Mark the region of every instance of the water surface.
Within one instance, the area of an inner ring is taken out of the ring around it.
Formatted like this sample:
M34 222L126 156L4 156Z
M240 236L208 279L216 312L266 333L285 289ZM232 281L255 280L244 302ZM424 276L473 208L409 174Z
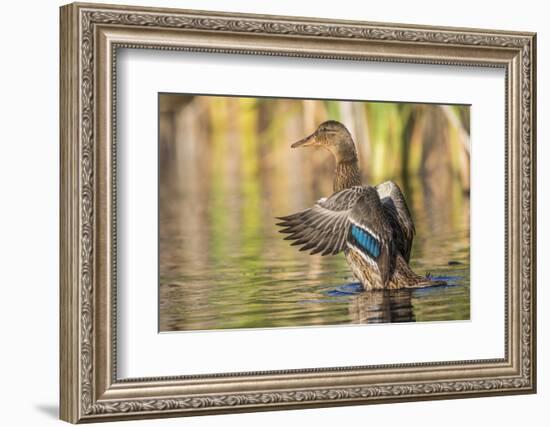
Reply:
M453 223L445 220L446 210L424 213L425 205L412 204L417 233L412 252L411 265L418 274L428 274L448 281L448 286L411 290L399 290L362 292L359 285L353 277L342 254L326 257L309 255L290 246L277 231L274 216L288 213L281 208L275 209L268 200L266 209L243 213L242 201L209 199L205 210L192 215L184 194L176 192L169 197L169 207L165 206L161 217L160 298L160 331L326 325L391 322L459 320L469 319L470 312L469 271L469 221ZM463 208L468 213L468 198L463 198Z

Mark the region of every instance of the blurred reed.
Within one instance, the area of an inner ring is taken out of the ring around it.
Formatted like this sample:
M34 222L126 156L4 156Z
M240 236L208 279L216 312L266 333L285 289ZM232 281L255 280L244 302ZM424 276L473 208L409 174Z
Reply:
M160 99L160 121L169 124L161 127L161 152L178 154L185 156L197 152L207 155L201 161L219 163L219 156L223 156L229 167L237 165L245 179L273 170L275 162L291 162L302 155L288 149L292 142L312 132L322 121L330 119L339 120L347 126L356 141L365 181L373 184L391 178L406 182L411 175L438 182L442 179L455 181L467 193L470 185L469 106L378 102L359 102L328 100L318 100L171 95L163 94ZM323 153L307 154L307 165L299 161L295 166L302 174L327 175L332 173L330 158ZM170 135L175 126L173 121L183 119L187 133L198 137L186 139L184 146ZM228 157L224 156L223 150L227 150Z

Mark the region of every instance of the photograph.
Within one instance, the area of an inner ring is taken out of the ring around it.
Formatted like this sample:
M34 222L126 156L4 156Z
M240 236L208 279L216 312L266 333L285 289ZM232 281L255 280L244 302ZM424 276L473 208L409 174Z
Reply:
M309 99L172 93L158 93L159 332L346 325L405 322L466 321L470 319L470 105L461 105L365 100Z

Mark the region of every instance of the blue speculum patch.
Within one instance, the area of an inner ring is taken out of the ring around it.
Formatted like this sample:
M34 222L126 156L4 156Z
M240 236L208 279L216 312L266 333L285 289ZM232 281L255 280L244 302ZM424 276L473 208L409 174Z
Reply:
M351 232L356 244L361 248L367 252L367 254L374 258L378 257L380 253L380 244L374 236L367 231L353 224Z

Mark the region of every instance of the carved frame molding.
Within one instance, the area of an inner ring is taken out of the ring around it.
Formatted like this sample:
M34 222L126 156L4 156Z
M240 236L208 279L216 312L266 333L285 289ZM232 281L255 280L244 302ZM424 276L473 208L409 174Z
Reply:
M535 294L536 263L535 102L535 34L525 33L312 19L88 4L73 4L61 7L61 83L60 87L61 183L61 246L60 343L61 419L72 422L187 415L350 404L357 404L535 392L536 385ZM116 376L116 162L116 53L119 48L169 49L233 54L276 55L336 59L498 67L506 69L506 244L506 338L504 359L264 372L183 377L118 380Z

